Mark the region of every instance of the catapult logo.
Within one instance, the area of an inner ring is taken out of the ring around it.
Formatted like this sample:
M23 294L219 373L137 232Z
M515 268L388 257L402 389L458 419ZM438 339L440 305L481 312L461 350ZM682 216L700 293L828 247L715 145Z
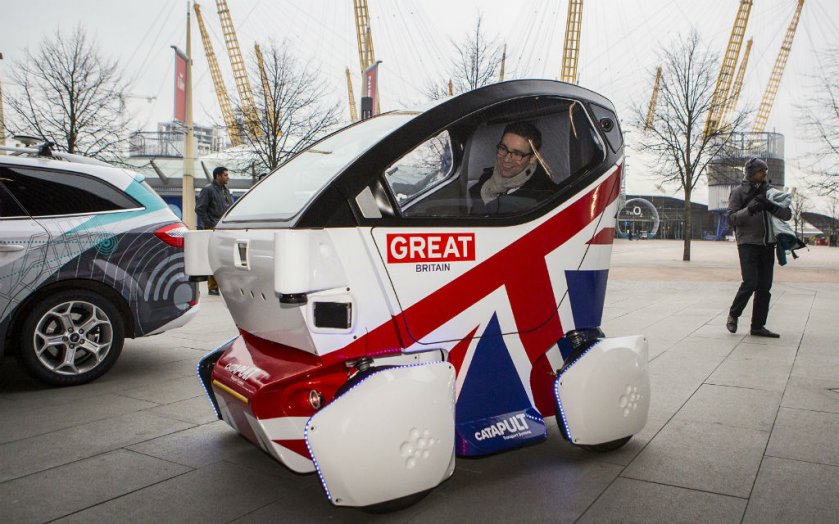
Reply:
M475 261L475 240L474 233L424 233L422 234L387 234L388 263L412 263L417 265L417 272L450 270L450 262Z
M224 367L228 371L233 375L246 381L252 378L259 380L260 378L269 377L268 373L259 368L251 366L238 364L229 364Z
M477 431L474 436L476 441L481 441L497 437L501 437L506 440L523 436L530 435L532 432L527 423L525 418L525 414L521 413L510 417Z

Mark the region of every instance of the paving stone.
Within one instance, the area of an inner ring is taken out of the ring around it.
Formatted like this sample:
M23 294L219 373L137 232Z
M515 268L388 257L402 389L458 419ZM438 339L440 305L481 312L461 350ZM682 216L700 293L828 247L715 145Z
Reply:
M762 457L766 442L769 436L768 432L738 427L672 420L665 426L620 476L746 498L749 494Z
M799 354L807 356L820 356L829 357L837 355L837 345L836 343L837 335L830 330L825 330L822 332L806 331L802 340L799 349ZM832 323L836 321L832 319L828 322ZM817 322L815 319L810 321Z
M247 514L276 500L284 488L279 482L231 463L219 462L136 491L85 510L56 521L62 523L116 522L124 523L179 522L224 523Z
M704 358L727 357L741 341L743 337L733 336L726 331L727 336L713 337L708 337L699 335L695 332L689 336L684 338L671 346L671 351L676 355L683 355L687 357L699 357Z
M691 381L697 381L701 382L710 375L718 368L723 361L724 357L704 354L693 354L686 352L674 351L675 346L650 362L649 369L651 374L668 375L682 377L686 380Z
M26 439L0 445L0 482L111 451L129 445L188 428L189 424L148 414L143 412L138 412L98 421Z
M195 468L223 460L229 454L253 445L230 430L229 426L223 421L215 422L190 428L130 446L128 449L154 457Z
M754 429L767 432L771 430L776 416L781 399L781 394L776 392L735 387L721 386L705 384L691 397L685 405L676 415L674 420L698 422L708 424L719 424Z
M354 508L339 508L332 505L324 494L317 495L313 492L304 494L294 493L283 493L278 496L279 500L256 510L232 521L230 524L276 524L277 522L312 523L332 522L341 524L366 523L411 522L411 517L425 510L428 504L439 503L439 496L433 493L417 504L411 507L393 514L379 515L373 515Z
M741 328L738 333L733 334L729 332L725 326L725 317L722 323L707 323L691 333L690 338L711 339L730 342L734 344L738 343L745 336Z
M197 376L190 376L176 379L164 383L132 389L124 390L119 394L132 398L154 402L158 404L167 404L201 396L206 398L206 393Z
M649 358L650 360L654 359L658 356L678 343L681 340L677 338L670 338L662 336L651 336L644 334L647 338L648 344Z
M48 405L41 407L18 408L16 404L0 405L0 420L8 420L18 417L26 419L26 424L6 424L0 425L0 444L83 424L149 408L158 405L150 402L107 394L102 396L90 397L74 402L69 402L58 405Z
M486 473L473 473L460 476L457 484L454 478L442 486L440 503L430 504L418 520L424 522L571 522L580 516L583 512L609 485L621 470L620 466L595 461L555 462L535 459L516 461L511 459L507 467ZM530 494L525 505L516 501L516 494Z
M766 454L771 456L839 466L839 414L785 408L781 408L778 414Z
M692 523L740 523L747 503L745 499L623 478L618 478L582 517L578 523Z
M799 522L812 524L823 523L836 524L839 513L839 467L768 457L762 463L743 522L758 524L769 522Z
M836 380L839 376L839 349L835 354L828 356L802 353L797 356L791 374L794 376L805 377L810 379L825 380Z
M218 418L210 402L209 398L205 395L195 397L149 409L148 408L147 412L154 415L171 418L194 424L205 424L218 420Z
M792 374L790 378L781 404L783 407L835 413L839 413L839 377L829 380L805 377Z
M191 471L187 467L124 450L117 450L6 482L0 484L0 521L20 523L43 522L64 516L155 483Z
M790 372L791 364L776 359L757 357L738 358L730 357L718 367L718 369L705 381L710 384L748 388L779 392L784 392Z
M777 345L766 345L753 342L753 337L748 337L731 352L730 357L734 360L763 359L776 361L792 366L797 354L797 346Z

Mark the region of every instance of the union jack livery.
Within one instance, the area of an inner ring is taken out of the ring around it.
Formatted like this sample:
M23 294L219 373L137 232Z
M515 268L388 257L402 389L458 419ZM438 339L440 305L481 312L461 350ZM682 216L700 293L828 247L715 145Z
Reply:
M186 270L196 281L213 274L241 334L207 355L199 364L199 375L220 418L294 472L317 472L331 503L342 506L392 508L412 503L452 475L456 456L478 456L500 452L546 439L546 423L555 423L568 442L600 452L620 447L645 426L649 403L646 341L642 336L606 338L600 329L623 163L623 140L614 108L606 98L577 86L547 80L519 80L490 85L419 110L390 112L340 130L289 160L237 202L214 230L187 233Z

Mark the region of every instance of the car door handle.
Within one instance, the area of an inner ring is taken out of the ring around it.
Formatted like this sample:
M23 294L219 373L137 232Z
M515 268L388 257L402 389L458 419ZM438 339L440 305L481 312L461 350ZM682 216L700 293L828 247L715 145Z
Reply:
M26 246L19 244L0 244L0 252L15 252L24 250Z

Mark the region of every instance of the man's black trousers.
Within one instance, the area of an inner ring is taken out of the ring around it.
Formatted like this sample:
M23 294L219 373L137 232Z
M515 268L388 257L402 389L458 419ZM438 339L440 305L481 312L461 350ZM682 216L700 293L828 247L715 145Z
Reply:
M742 282L730 309L730 315L739 318L753 293L754 297L751 325L752 329L764 327L767 319L771 295L770 291L773 280L773 271L775 260L775 249L773 245L766 246L747 244L739 244L738 248L741 270Z

